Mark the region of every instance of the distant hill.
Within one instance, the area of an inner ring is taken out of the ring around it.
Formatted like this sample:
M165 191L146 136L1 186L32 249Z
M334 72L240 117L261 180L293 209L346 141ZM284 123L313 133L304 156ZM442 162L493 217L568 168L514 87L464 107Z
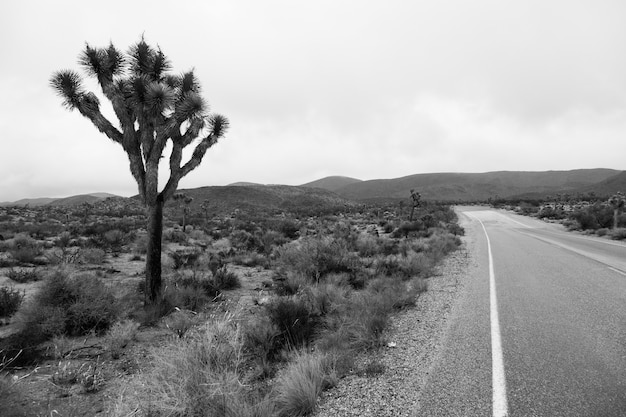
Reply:
M338 208L356 205L356 203L329 191L298 186L276 185L232 185L228 186L210 186L191 189L184 189L177 191L193 198L191 205L192 211L201 211L201 205L204 201L208 201L208 213L230 213L236 209L247 211L271 211L275 212L288 211L310 212L311 213L331 211ZM168 202L168 207L172 207L176 203Z
M56 199L46 205L53 206L78 206L85 203L94 203L103 199L103 197L99 197L89 194L79 195Z
M230 184L226 185L228 186L260 186L264 184L261 184L249 182L238 182Z
M575 192L581 189L592 188L597 184L617 175L620 171L608 169L580 169L582 170L560 171L526 172L520 171L505 171L482 173L447 173L419 174L393 179L383 179L358 182L339 188L334 192L349 199L361 201L374 200L384 198L408 198L411 189L415 189L427 200L452 201L469 201L486 200L491 197L510 197L530 193L544 193Z
M593 192L598 196L606 197L614 194L619 191L626 193L626 171L622 171L618 173L618 174L593 185L580 188L580 189L576 191L585 194Z
M319 188L331 191L335 191L353 184L362 182L362 180L357 179L349 177L341 176L330 176L318 180L301 185L302 187Z
M0 206L42 206L46 205L63 206L70 206L79 205L85 202L91 203L111 197L119 197L109 193L97 192L99 193L93 193L62 198L41 198L23 199L12 202L6 202L0 203Z
M55 198L26 198L22 199L12 202L4 202L0 203L0 206L25 206L27 205L32 207L35 206L42 206L47 204L55 200Z

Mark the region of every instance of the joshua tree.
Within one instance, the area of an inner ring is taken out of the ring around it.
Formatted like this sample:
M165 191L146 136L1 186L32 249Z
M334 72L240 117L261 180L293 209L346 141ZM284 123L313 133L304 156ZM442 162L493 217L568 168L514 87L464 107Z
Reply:
M420 206L421 202L420 203L421 197L420 193L416 192L416 191L412 189L410 190L411 196L412 206L409 218L409 221L412 221L415 209Z
M619 213L624 207L626 202L626 198L622 192L618 192L608 200L609 205L613 208L614 212L613 221L613 228L617 230Z
M205 223L208 222L208 213L210 205L210 203L209 199L205 199L201 204L200 206L204 214L205 219Z
M181 206L182 204L183 216L182 222L183 232L186 232L186 221L187 215L189 211L189 206L193 199L194 198L190 197L183 193L175 193L173 196L173 200L178 201Z
M163 211L164 203L173 196L181 179L200 164L205 154L224 134L228 126L228 121L223 115L209 114L207 105L200 93L200 84L192 70L180 75L170 73L171 65L169 60L160 49L148 45L143 38L124 54L112 44L104 48L91 47L88 43L80 56L79 63L85 70L87 74L96 78L104 95L111 103L119 123L115 125L102 114L98 97L84 88L81 76L73 70L62 70L53 74L50 83L63 100L63 104L70 110L76 109L112 141L122 146L130 161L130 171L138 186L139 195L145 207L147 221L148 243L146 262L146 305L158 302L161 286L161 255ZM159 192L158 175L159 161L168 142L173 146L169 160L170 178ZM189 160L183 163L183 149L191 145L199 137Z

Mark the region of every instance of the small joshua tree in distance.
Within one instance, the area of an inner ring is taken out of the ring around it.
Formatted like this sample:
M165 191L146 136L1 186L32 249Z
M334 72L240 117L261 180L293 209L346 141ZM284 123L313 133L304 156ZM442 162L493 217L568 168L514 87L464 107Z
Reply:
M173 196L173 200L179 202L180 205L182 205L183 215L182 222L183 232L186 232L186 219L189 212L189 205L193 202L193 198L183 193L175 193Z
M610 197L608 201L609 205L613 208L614 213L613 220L613 229L617 229L618 224L618 220L620 211L624 208L626 202L626 198L622 192L618 192Z
M409 221L413 221L413 217L414 215L415 209L421 205L421 194L413 189L410 189L410 194L412 206L409 218Z
M145 304L152 304L158 302L161 289L161 256L164 203L173 196L181 179L198 166L209 148L216 144L228 128L228 120L222 115L208 113L207 104L200 94L200 85L193 71L177 74L170 73L171 63L159 47L155 48L146 43L143 36L140 41L132 46L125 55L112 44L104 48L92 47L88 43L79 58L79 64L85 69L87 74L96 78L104 95L111 103L119 123L115 125L102 114L99 99L94 93L85 89L80 74L71 70L62 70L54 73L49 82L63 100L63 104L70 110L76 109L112 141L122 146L130 162L130 171L137 184L139 193L146 210L148 239L146 262L146 287ZM170 177L160 192L158 182L159 161L168 142L173 146L169 160ZM195 143L190 159L183 163L183 150Z

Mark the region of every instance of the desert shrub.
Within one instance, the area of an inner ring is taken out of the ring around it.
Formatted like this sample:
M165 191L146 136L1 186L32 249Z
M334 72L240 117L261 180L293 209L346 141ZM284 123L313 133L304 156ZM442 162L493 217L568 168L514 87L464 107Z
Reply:
M601 228L611 228L613 224L613 209L606 205L599 203L577 210L570 214L569 218L577 222L578 226L581 230L589 230L587 229L595 230Z
M281 233L273 230L269 230L262 233L258 239L258 251L266 255L270 254L274 248L282 245L288 242L288 239Z
M67 361L64 363L60 361L51 377L52 383L58 386L65 386L79 384L83 393L92 393L97 391L104 386L105 381L102 372L102 367L97 364L89 364L85 363L77 364Z
M278 295L295 295L300 289L305 287L309 282L308 278L301 274L293 271L278 271L272 276L275 286L275 290Z
M6 272L6 276L10 279L15 282L22 283L26 283L40 280L41 276L40 272L36 268L32 268L28 269L24 268L18 269L12 268Z
M106 253L103 249L97 248L85 248L80 251L79 257L82 263L86 264L90 264L99 265L104 263L106 258Z
M291 240L295 239L299 236L300 226L296 221L288 219L280 220L273 222L270 226L270 228L279 232L287 238Z
M255 317L243 325L243 343L244 349L248 356L257 363L258 368L257 377L264 377L271 376L273 372L272 364L275 360L280 346L277 342L277 339L280 335L280 331L267 315L263 315Z
M429 247L429 254L435 263L440 261L444 257L451 252L455 251L463 243L459 237L447 232L441 233L433 233L433 235L428 238L427 243Z
M465 229L462 227L457 223L451 223L446 226L449 233L451 233L456 236L464 236L465 234Z
M163 240L167 242L177 243L182 245L186 244L188 240L188 236L183 232L179 230L169 229L170 230L166 230L163 234Z
M39 257L43 254L43 250L37 242L29 236L24 234L19 234L14 237L9 253L17 261L22 264L41 264Z
M127 347L129 343L135 339L140 324L132 320L122 320L124 321L119 321L112 325L107 334L105 339L105 343L112 357L115 359L119 357L122 350Z
M184 249L186 250L177 250L173 252L168 252L173 261L173 269L179 269L189 267L195 264L198 260L201 254L198 250L190 250Z
M337 377L330 365L330 361L325 354L316 353L298 352L286 369L280 374L276 383L276 400L278 411L278 415L282 417L303 416L310 414L315 410L318 398L323 390L336 385Z
M302 274L312 280L318 281L326 275L330 273L352 272L358 270L361 266L360 260L357 255L350 252L345 241L326 237L322 238L310 238L296 244L292 243L285 245L279 249L279 261L285 268Z
M171 314L166 317L164 321L167 328L174 332L180 339L194 326L195 322L192 315L185 311L177 310Z
M242 334L233 317L224 317L208 323L197 331L153 349L150 354L151 367L137 376L124 389L110 414L119 416L126 415L132 410L143 415L220 416L273 415L264 413L271 413L271 405L266 401L259 401L249 387L242 383Z
M56 238L54 242L55 246L59 247L60 248L65 248L69 246L72 239L71 233L67 232L63 232Z
M288 297L276 297L271 302L266 305L266 311L272 322L279 330L280 334L277 338L278 345L282 347L297 348L307 344L314 338L316 327L319 323L315 316L310 312L309 307L305 299L297 296L290 296Z
M11 287L2 286L4 287L0 287L0 317L8 317L14 314L19 308L24 298L24 293Z
M230 234L230 240L234 248L241 250L254 250L261 246L260 243L254 234L250 232L245 230L237 229Z
M85 274L71 278L61 272L56 272L48 277L33 298L20 313L21 333L27 339L39 340L43 341L55 335L64 334L73 336L86 334L92 331L99 333L105 331L114 323L118 313L112 292L107 288L101 280L94 276Z
M125 245L134 240L134 232L130 231L126 232L118 229L110 229L106 230L100 230L89 238L89 244L94 247L110 251L115 256L119 255Z
M402 237L406 238L413 233L415 233L427 229L427 228L422 220L410 222L405 222L401 223L399 227L392 232L392 237L396 238L400 238Z
M270 262L268 258L264 255L256 252L240 252L228 258L234 264L240 265L248 267L255 267L257 266L265 268L269 266Z
M48 264L56 265L63 264L73 264L77 262L80 258L81 249L77 247L70 247L66 246L61 248L57 247L52 249L48 251L44 255L46 259Z
M212 278L216 288L220 291L237 289L241 287L241 284L239 278L236 273L230 271L224 266L216 271Z
M610 237L614 240L622 240L626 239L626 228L619 228L615 229L610 230Z
M374 236L367 234L362 234L358 236L355 242L355 246L360 256L366 257L370 257L375 255L380 251L379 246L379 239Z
M416 277L408 282L404 281L398 277L381 277L368 282L367 291L376 295L384 305L384 309L391 308L398 310L416 305L417 295L427 290L426 281L422 278Z
M205 289L201 287L193 285L182 285L171 285L166 287L163 292L164 303L168 304L172 309L176 307L187 310L198 311L206 304L210 301Z
M409 278L415 276L426 276L430 274L434 265L433 259L424 253L417 253L413 251L409 251L406 256L398 255L391 255L384 257L378 257L375 262L375 270L377 275L394 276L399 276L405 278Z
M132 249L135 254L145 255L147 252L148 243L148 239L147 235L139 235L141 236L137 236L133 244L133 249Z
M609 229L607 228L601 228L595 231L598 236L605 236L609 233Z
M190 275L183 274L175 276L173 284L177 287L187 287L204 294L209 297L214 298L220 295L220 290L216 287L215 282L211 279L213 278L203 274L197 274L195 273Z

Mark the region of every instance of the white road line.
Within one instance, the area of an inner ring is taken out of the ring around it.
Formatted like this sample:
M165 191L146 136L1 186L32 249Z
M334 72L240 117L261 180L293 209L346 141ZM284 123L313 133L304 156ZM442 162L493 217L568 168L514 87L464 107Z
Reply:
M609 267L607 268L619 274L626 276L626 273L618 269L611 267Z
M495 283L495 277L492 252L489 237L482 221L473 215L469 215L480 222L486 237L488 249L489 263L490 303L491 340L492 362L492 391L493 417L505 417L508 413L508 406L506 392L506 381L499 322Z

